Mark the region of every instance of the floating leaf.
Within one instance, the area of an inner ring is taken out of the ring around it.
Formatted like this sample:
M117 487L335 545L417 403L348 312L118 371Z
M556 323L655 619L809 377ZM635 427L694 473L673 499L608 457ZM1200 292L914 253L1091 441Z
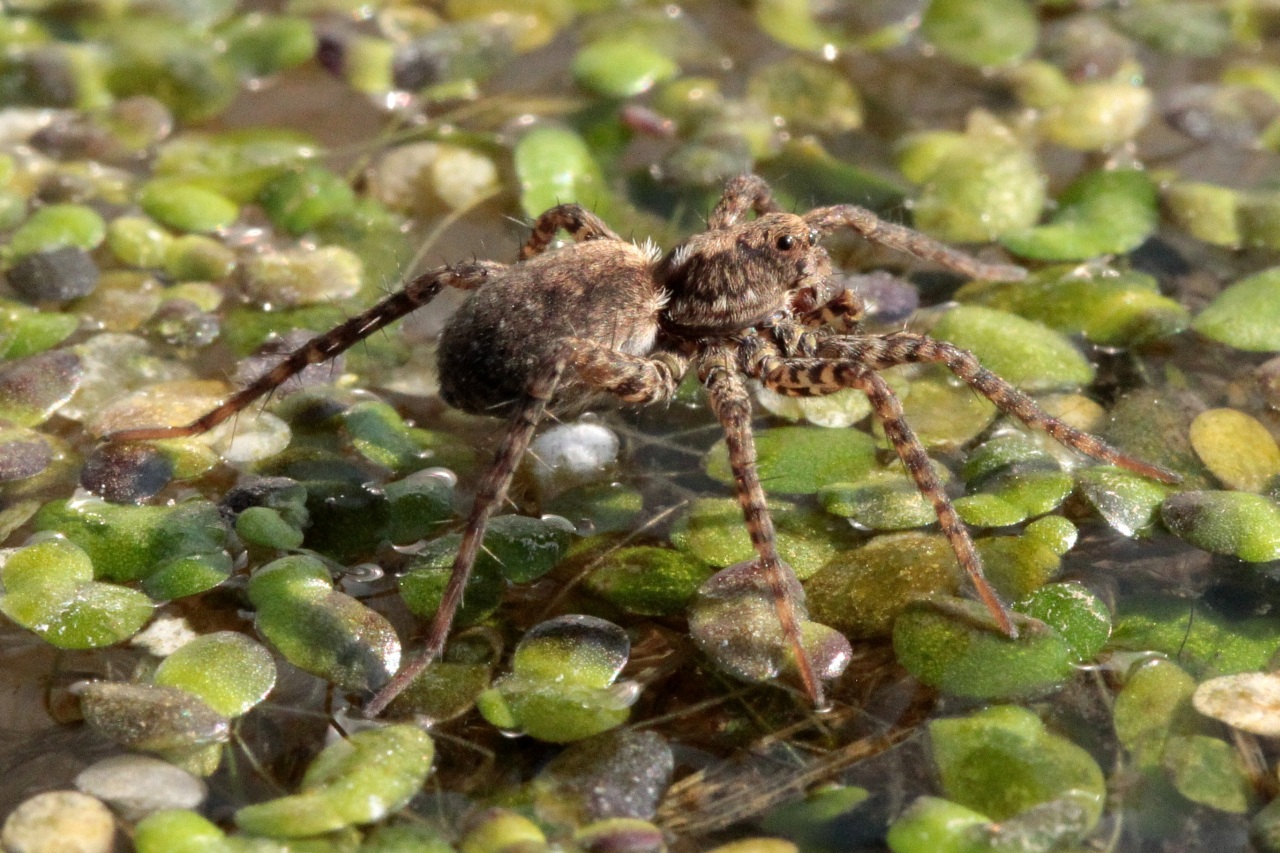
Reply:
M1080 334L1088 341L1104 346L1133 346L1176 334L1186 328L1190 320L1188 311L1176 302L1160 294L1156 280L1151 276L1135 271L1118 271L1092 266L1052 266L1038 271L1023 282L975 282L963 287L956 295L959 300L1014 313L1069 335Z
M260 644L236 632L220 631L195 638L164 659L152 677L155 684L180 688L197 696L217 712L228 718L240 716L265 699L275 685L276 669L270 653Z
M292 664L305 671L326 679L346 690L373 690L384 684L399 666L401 648L398 637L386 618L349 596L334 590L328 571L318 559L306 555L279 559L255 571L249 581L248 594L256 609L255 623L262 636Z
M1252 492L1263 492L1280 473L1280 447L1268 429L1256 419L1238 410L1226 408L1217 408L1200 413L1191 424L1189 438L1193 448L1209 470L1229 488Z
M812 493L831 483L855 480L868 472L874 463L875 441L865 433L852 429L830 431L813 427L778 427L756 435L759 474L768 491L782 493ZM723 483L731 484L735 481L730 468L726 443L721 439L708 453L704 462L708 475Z
M1038 32L1038 24L1034 11L1024 0L931 0L921 22L921 34L944 55L963 64L980 67L1004 65L1018 61L1035 48Z
M300 838L376 821L399 810L418 794L434 760L434 745L430 736L416 725L404 724L363 730L331 744L314 759L303 778L300 793L240 808L235 814L236 824L248 832L280 838Z
M1094 375L1093 367L1066 337L1036 322L1002 311L966 305L961 305L947 312L931 330L932 335L973 352L987 369L1026 391L1040 391L1089 385Z
M1019 255L1040 260L1083 260L1106 254L1122 254L1137 248L1155 229L1157 218L1155 185L1145 171L1134 170L1088 172L1069 186L1060 197L1058 210L1049 224L1004 234L999 238L1004 245Z
M1272 268L1245 278L1226 288L1191 322L1192 329L1209 338L1241 350L1263 352L1280 350L1280 268Z
M1192 491L1176 494L1166 499L1161 508L1161 518L1169 530L1194 546L1213 553L1232 555L1249 562L1265 562L1280 559L1280 508L1275 501L1264 496L1241 492L1211 491Z
M1001 822L1031 808L1058 799L1070 799L1086 810L1087 818L1084 832L1094 827L1101 813L1106 787L1102 772L1090 754L1065 738L1048 732L1033 712L1015 706L999 706L980 711L966 718L936 720L928 725L944 793L948 798Z

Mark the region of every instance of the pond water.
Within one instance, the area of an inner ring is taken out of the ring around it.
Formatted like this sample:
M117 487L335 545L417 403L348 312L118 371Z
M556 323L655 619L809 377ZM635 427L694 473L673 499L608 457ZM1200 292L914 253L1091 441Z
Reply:
M14 850L37 794L79 787L116 810L95 849L536 850L848 850L1280 850L1272 670L1280 644L1280 446L1280 271L1280 67L1275 64L1280 18L1268 3L1148 2L1126 5L980 0L922 2L485 0L415 3L19 0L0 21L0 564L5 731L0 737L0 808ZM435 342L464 295L455 289L199 435L113 444L101 438L122 429L187 424L269 369L278 358L440 264L515 260L535 216L557 203L580 202L626 239L667 249L704 226L728 179L751 171L766 178L782 211L855 203L971 253L995 272L1025 266L1025 281L987 281L838 232L826 241L840 281L866 302L865 335L928 334L968 350L1052 416L1179 477L1174 485L1089 460L1005 414L941 364L905 363L883 369L1022 636L1000 634L860 391L799 400L757 389L753 429L782 557L805 587L800 626L813 667L827 679L820 708L806 694L736 502L724 435L692 374L668 402L646 408L603 405L545 423L486 537L446 654L373 724L359 710L409 656L440 600L473 496L502 435L502 421L453 411L438 397ZM91 826L92 800L50 805L65 824ZM163 758L115 766L101 761L128 753Z

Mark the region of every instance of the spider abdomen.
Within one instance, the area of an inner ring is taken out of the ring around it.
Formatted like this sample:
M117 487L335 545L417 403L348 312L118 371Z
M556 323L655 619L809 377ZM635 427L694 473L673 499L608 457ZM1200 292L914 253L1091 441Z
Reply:
M588 339L633 356L650 353L657 335L661 296L653 282L651 257L631 243L609 239L598 239L569 245L508 267L471 294L445 326L437 358L442 398L453 407L475 414L507 415L529 387L535 373L567 339ZM562 380L553 409L572 409L586 402L571 370Z

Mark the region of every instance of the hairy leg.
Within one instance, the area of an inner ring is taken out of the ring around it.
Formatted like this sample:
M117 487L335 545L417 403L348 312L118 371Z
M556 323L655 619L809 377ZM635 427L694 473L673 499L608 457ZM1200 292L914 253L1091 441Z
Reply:
M1027 274L1025 269L1014 265L984 263L963 252L950 247L909 228L885 221L867 209L852 205L840 205L817 208L804 215L804 219L821 234L828 234L840 228L849 228L869 241L911 254L972 278L1006 281L1023 280Z
M602 219L577 204L562 204L548 210L539 216L533 225L530 236L521 249L519 255L520 260L526 260L547 250L560 230L568 232L575 243L596 239L621 239Z
M753 174L747 174L732 178L727 184L720 199L709 218L707 225L707 230L720 230L736 224L748 210L753 211L758 216L765 213L776 212L781 209L774 199L770 188L763 178Z
M985 577L980 556L967 529L956 512L924 448L905 420L901 403L883 378L861 363L852 360L790 359L766 355L757 360L752 371L766 387L778 393L793 396L821 396L848 388L855 388L866 393L893 447L921 493L930 501L944 533L981 599L1002 632L1016 638L1017 632L1007 609Z
M906 363L941 363L967 384L1006 412L1032 427L1044 431L1060 443L1091 457L1162 482L1175 483L1181 481L1177 474L1127 455L1093 435L1076 429L1044 412L1033 399L981 365L973 354L951 344L910 332L899 332L880 336L832 337L819 344L818 355L823 357L848 359L871 370L877 370Z
M363 709L366 717L376 717L442 652L491 516L501 506L514 475L538 425L566 373L572 371L593 390L611 392L630 403L645 404L670 399L686 368L681 358L665 353L650 359L619 353L591 340L570 339L540 368L508 423L497 453L481 480L442 599L419 650Z
M752 543L759 556L760 566L769 585L784 636L792 646L803 687L810 701L817 707L823 704L823 691L803 644L795 602L798 586L790 569L782 563L776 548L776 535L756 465L756 452L751 429L751 401L731 355L724 353L714 353L704 360L701 372L713 409L725 432L730 464L734 474L737 494Z
M120 430L104 437L109 441L137 441L176 438L201 434L222 423L275 389L310 365L327 361L391 323L428 303L446 286L468 290L478 288L492 275L506 269L503 265L491 262L473 262L434 269L413 279L401 290L331 330L312 339L289 355L277 365L214 409L187 425Z

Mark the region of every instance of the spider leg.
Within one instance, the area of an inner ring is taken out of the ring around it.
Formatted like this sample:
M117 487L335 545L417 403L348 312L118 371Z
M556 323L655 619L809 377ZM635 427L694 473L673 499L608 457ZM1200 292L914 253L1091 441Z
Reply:
M601 218L577 204L561 204L542 213L533 224L531 234L519 253L520 260L526 260L547 250L560 230L567 231L576 243L596 239L622 240Z
M1015 265L984 263L963 252L950 247L909 228L883 220L867 209L851 204L817 208L804 215L805 221L822 234L828 234L842 227L848 227L869 241L911 254L972 278L1002 281L1023 280L1027 274L1026 270Z
M708 230L720 230L735 225L748 210L754 211L757 216L765 213L781 211L780 207L774 199L770 188L763 178L753 174L736 176L728 182L721 197L708 220L707 226Z
M803 644L796 601L803 593L790 569L782 562L776 548L776 534L757 469L757 457L751 429L752 406L746 387L730 355L722 351L712 353L702 362L701 377L706 387L713 409L725 432L730 465L734 475L737 494L752 543L759 557L760 566L769 585L784 636L792 647L805 693L816 708L824 704L822 687Z
M370 718L378 716L442 651L482 543L488 520L504 501L514 474L559 386L571 371L592 390L612 393L627 403L648 404L671 398L687 366L684 358L667 352L648 358L618 352L588 339L569 339L541 366L512 415L495 456L481 480L442 599L419 650L367 704L363 713Z
M402 289L329 331L315 337L294 351L276 366L218 406L187 425L119 430L104 437L108 441L139 441L178 438L200 434L222 423L272 391L310 365L320 363L332 358L380 329L429 302L446 286L468 290L480 287L490 275L505 268L502 264L479 261L431 270L413 279Z
M1076 429L1044 412L1032 398L981 365L972 353L948 343L910 332L898 332L881 336L833 337L819 345L818 356L851 359L873 371L905 363L941 363L976 391L992 401L1000 410L1017 418L1030 427L1042 430L1060 443L1093 458L1165 483L1178 483L1181 479L1176 473L1131 457L1091 434Z
M789 396L821 396L848 388L855 388L866 393L893 447L921 493L931 502L943 532L981 599L1001 632L1010 637L1017 637L1018 633L1005 606L985 577L981 559L970 535L947 495L923 446L906 421L901 403L885 380L861 362L850 359L787 359L766 355L757 360L751 372L770 390Z

